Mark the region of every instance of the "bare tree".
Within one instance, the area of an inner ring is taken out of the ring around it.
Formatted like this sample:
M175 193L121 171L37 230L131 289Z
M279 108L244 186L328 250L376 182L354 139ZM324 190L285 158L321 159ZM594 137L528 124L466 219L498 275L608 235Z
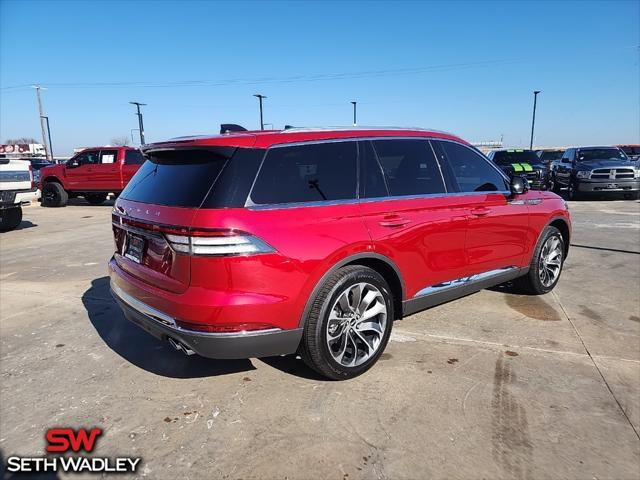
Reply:
M128 146L130 142L130 141L129 137L125 136L121 136L119 137L115 137L111 139L111 143L115 146Z
M23 144L35 144L39 143L37 140L31 137L22 137L20 138L12 139L8 139L6 140L6 144L12 145Z

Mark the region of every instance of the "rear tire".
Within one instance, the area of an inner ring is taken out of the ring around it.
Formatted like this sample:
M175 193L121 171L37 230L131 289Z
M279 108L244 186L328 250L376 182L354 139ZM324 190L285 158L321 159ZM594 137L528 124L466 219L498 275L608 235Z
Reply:
M564 240L559 230L552 226L546 226L540 237L533 254L528 273L514 281L516 288L523 293L535 295L545 294L551 291L556 285L560 277L564 261L565 251L565 247Z
M391 332L394 315L392 298L388 284L380 274L370 268L355 265L341 268L324 281L315 297L310 311L306 319L300 351L302 357L306 364L324 377L335 380L342 380L355 377L363 373L374 365L386 347Z
M41 197L41 205L44 207L62 207L66 205L68 200L68 194L60 184L56 182L49 182L44 184Z
M21 206L17 206L6 209L0 209L0 231L4 232L13 230L19 226L22 220L22 210Z
M106 201L108 193L93 193L91 194L86 194L85 197L86 201L92 205L100 205Z

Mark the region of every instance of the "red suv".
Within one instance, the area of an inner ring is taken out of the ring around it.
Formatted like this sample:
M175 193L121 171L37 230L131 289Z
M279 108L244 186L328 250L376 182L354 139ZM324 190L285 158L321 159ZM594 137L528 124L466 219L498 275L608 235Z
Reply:
M549 292L557 284L568 249L572 223L564 201L552 192L528 191L524 178L509 178L468 143L448 133L415 129L363 129L313 129L232 133L211 137L184 138L145 146L146 161L116 201L112 217L116 251L109 264L112 290L127 318L185 353L223 359L269 356L299 352L310 367L332 379L351 378L370 368L381 355L390 336L393 320L511 279L534 295Z

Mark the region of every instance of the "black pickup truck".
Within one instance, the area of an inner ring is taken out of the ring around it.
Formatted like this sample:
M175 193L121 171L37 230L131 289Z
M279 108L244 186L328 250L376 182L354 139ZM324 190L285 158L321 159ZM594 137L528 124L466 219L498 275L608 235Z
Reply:
M549 180L547 167L542 161L535 151L522 149L504 149L502 150L493 150L488 153L488 158L492 161L509 176L518 175L527 179L530 188L536 190L546 190L548 187Z
M637 163L630 160L620 148L611 146L603 146L599 147L576 147L567 149L560 160L551 163L551 179L554 191L559 194L561 187L566 187L568 191L568 196L570 200L590 194L622 194L626 198L638 199L640 191L640 169Z

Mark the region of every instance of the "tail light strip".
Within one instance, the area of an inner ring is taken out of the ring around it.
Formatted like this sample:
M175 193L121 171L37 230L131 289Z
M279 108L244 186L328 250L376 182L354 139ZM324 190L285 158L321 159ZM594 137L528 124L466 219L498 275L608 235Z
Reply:
M141 222L113 214L113 222L115 226L137 233L154 236L163 235L172 249L177 253L195 256L227 256L250 255L276 252L275 249L254 235L232 229L194 229L186 227L175 227Z

